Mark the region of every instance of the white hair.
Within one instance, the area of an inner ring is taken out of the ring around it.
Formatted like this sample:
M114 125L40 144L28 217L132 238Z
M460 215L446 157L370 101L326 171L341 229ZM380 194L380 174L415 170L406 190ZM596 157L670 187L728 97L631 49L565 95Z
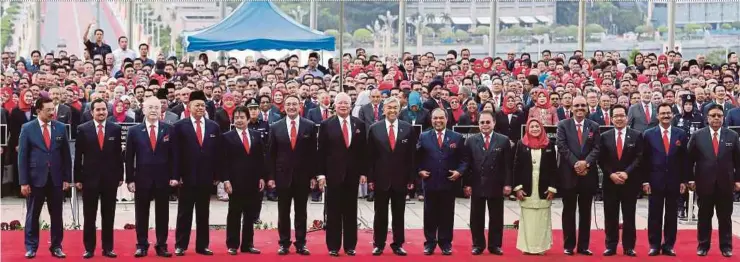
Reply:
M384 106L385 105L393 103L398 103L396 104L400 105L400 103L399 99L394 96L391 96L387 98L383 101Z
M336 100L333 102L337 103L340 101L345 101L351 104L351 98L348 94L344 92L337 93L334 99Z

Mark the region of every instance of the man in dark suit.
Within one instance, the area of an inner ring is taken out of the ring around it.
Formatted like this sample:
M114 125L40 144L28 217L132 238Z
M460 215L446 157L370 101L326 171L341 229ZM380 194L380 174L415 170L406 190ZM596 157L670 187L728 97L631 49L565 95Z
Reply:
M223 134L221 146L222 154L220 167L223 178L225 191L229 194L229 202L227 218L226 242L229 254L236 255L238 247L242 253L260 254L259 250L254 247L253 239L254 231L253 222L258 213L258 205L261 205L262 193L265 186L264 175L264 146L259 131L247 129L250 116L247 107L238 106L234 109L233 116L235 128Z
M209 243L209 209L212 186L218 183L219 178L217 172L218 162L221 155L219 148L221 134L218 124L211 120L205 118L206 110L206 97L203 91L195 91L190 93L188 105L191 114L189 118L182 119L173 125L174 131L177 135L173 145L175 149L175 180L182 181L178 205L175 251L175 255L182 256L189 245L193 218L193 208L195 208L196 230L196 244L195 249L196 253L204 255L214 255L208 247Z
M693 134L688 144L689 161L697 175L690 173L689 182L689 189L697 191L699 208L698 221L698 242L697 255L706 256L711 244L712 218L716 209L719 231L720 250L723 256L728 257L732 256L732 223L731 218L733 207L733 191L740 191L740 141L737 133L723 126L724 112L721 105L710 105L707 109L707 121L709 126L698 131Z
M388 205L390 201L393 219L392 223L393 241L391 247L395 255L404 256L408 253L401 247L405 241L404 232L404 217L407 191L413 189L417 171L414 168L414 155L417 137L413 133L413 128L409 123L397 120L400 106L399 100L394 97L388 97L383 104L383 111L386 119L370 126L368 133L368 154L370 159L368 175L369 189L375 191L373 237L374 241L373 255L381 255L386 243L388 228Z
M45 97L41 97L35 101L35 109L38 116L37 121L31 121L23 125L21 129L18 146L18 160L19 182L21 189L21 194L27 198L26 203L27 211L24 231L26 252L25 258L35 258L39 243L39 217L45 201L49 212L51 227L51 244L50 249L52 256L59 258L66 257L61 248L63 233L62 205L64 193L70 186L72 164L68 139L64 123L52 120L54 112L53 100Z
M463 180L464 184L464 193L471 198L470 223L473 244L472 255L480 255L487 247L490 254L503 255L501 247L503 243L503 199L511 193L513 155L509 138L493 131L496 121L493 112L483 110L478 119L480 134L465 139L465 156L469 158L467 162L470 169ZM488 203L489 222L488 245L484 233L484 228L486 209Z
M557 124L557 134L556 143L560 156L559 171L561 175L561 185L563 197L563 209L562 222L564 238L564 254L573 255L573 250L576 246L576 205L579 211L579 227L577 253L585 255L593 255L589 249L592 201L598 185L598 172L596 166L599 150L599 127L597 123L587 119L587 103L584 97L580 96L573 99L573 104L571 108L573 113L573 118L561 121Z
M426 241L424 251L424 255L432 255L438 243L443 255L452 255L453 226L455 210L455 193L454 186L456 181L461 178L467 168L464 151L464 139L459 133L446 129L447 117L445 110L438 108L432 112L432 121L433 129L425 132L420 136L417 144L418 174L421 179L424 190L424 233Z
M53 100L54 104L54 119L65 124L71 124L72 118L71 109L66 105L64 103L61 99L61 92L66 92L61 89L57 87L49 88L49 97Z
M604 175L603 185L604 189L603 193L606 241L606 249L603 254L608 257L616 254L616 250L619 239L619 214L621 206L623 221L622 243L624 255L631 256L636 256L635 247L636 240L635 213L637 196L642 180L639 170L640 161L643 153L643 144L642 137L639 131L627 128L627 108L617 103L608 114L612 117L614 128L600 135L599 144L600 151L598 164Z
M284 105L287 116L281 120L271 125L269 133L267 161L268 169L268 187L277 188L278 198L278 231L280 237L278 255L285 255L289 253L291 228L290 223L291 203L295 201L295 214L294 220L296 253L303 255L310 255L310 251L306 247L307 215L307 200L310 188L309 183L316 175L315 160L317 149L317 140L314 123L299 116L300 99L293 95L287 95L284 101Z
M96 245L96 223L98 204L100 199L101 213L101 233L103 256L114 258L118 256L113 251L113 228L116 205L116 196L117 188L123 184L123 161L121 137L121 126L107 121L108 114L106 101L99 99L92 101L91 108L94 116L94 120L83 124L78 127L75 145L75 162L74 166L75 186L80 190L84 188L83 201L84 231L83 240L85 248L84 258L93 258Z
M167 252L167 242L169 214L169 202L170 188L177 186L178 182L174 175L175 161L175 155L173 142L176 136L172 126L160 120L160 102L157 98L151 97L144 100L143 106L145 118L141 124L128 128L125 153L125 163L126 181L129 191L134 192L136 220L137 249L134 256L139 257L147 256L150 207L152 198L155 203L155 224L156 240L155 251L158 256L171 257L171 253Z
M368 126L373 124L378 121L382 120L383 116L383 105L381 104L382 96L379 90L373 88L370 93L371 102L361 107L357 117L362 121Z
M258 97L260 113L259 114L259 119L266 122L270 125L280 120L282 117L278 111L277 113L277 109L274 109L270 97L266 95L263 95Z
M611 98L607 95L603 95L600 97L599 106L595 112L589 115L589 119L595 122L601 126L608 126L613 125L610 112L611 102Z
M683 129L672 127L673 114L669 104L660 104L657 110L659 121L659 126L644 130L643 139L644 144L643 151L642 169L644 173L642 185L643 192L649 195L648 232L650 249L647 256L656 256L661 253L668 256L675 256L674 245L676 241L677 225L677 201L680 195L685 192L688 172L689 168L686 149L688 142L688 135ZM661 245L661 237L666 237Z
M443 83L440 81L432 81L429 85L430 91L429 91L431 98L427 100L423 103L423 107L430 111L430 112L437 108L442 108L446 110L448 115L452 116L453 111L449 103L445 100L441 98L441 94L443 90L445 90ZM455 122L454 118L450 117L448 120L447 127L451 129Z
M318 95L319 99L319 104L315 107L308 110L306 118L315 123L320 123L327 119L329 119L333 114L332 110L329 108L331 103L330 98L328 93L324 92Z
M339 256L338 252L344 241L344 250L347 255L354 256L357 242L357 199L359 184L365 184L367 179L365 175L367 171L365 158L366 142L366 131L365 124L358 118L350 116L351 106L351 98L345 93L338 93L335 98L336 116L322 122L319 129L318 148L318 155L323 157L319 163L319 185L321 189L328 180L325 203L327 216L326 241L330 256Z

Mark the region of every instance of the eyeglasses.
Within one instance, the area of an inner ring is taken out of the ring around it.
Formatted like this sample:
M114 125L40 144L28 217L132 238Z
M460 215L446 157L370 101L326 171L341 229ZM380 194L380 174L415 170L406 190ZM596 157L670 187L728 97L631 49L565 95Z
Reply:
M722 118L723 116L723 114L709 114L708 116L712 118Z
M478 124L485 124L483 125L490 124L493 122L489 120L483 120L478 122L480 123Z
M572 106L572 107L577 108L584 108L588 106L585 104L575 104L573 105Z

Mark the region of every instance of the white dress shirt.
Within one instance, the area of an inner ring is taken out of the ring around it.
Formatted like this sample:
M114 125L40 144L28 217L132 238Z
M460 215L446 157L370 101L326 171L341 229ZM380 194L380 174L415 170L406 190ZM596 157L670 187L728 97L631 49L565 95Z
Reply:
M204 141L205 135L205 122L206 118L204 117L200 119L201 135L203 137L200 137L201 141ZM196 134L197 137L197 127L196 120L195 118L191 116L191 120L193 125L194 131Z
M618 138L621 133L621 137L622 141L621 140L621 145L624 151L624 145L626 138L626 127L621 129L619 129L615 128L615 142L616 140L618 144Z
M93 121L95 124L94 128L95 128L97 134L99 130L103 133L103 136L105 133L105 129L106 123L105 119L103 122L98 123L97 121L93 120ZM99 127L97 126L102 125L102 129L97 128Z
M246 137L249 144L251 150L252 140L251 142L251 137L249 131L245 129L241 129L235 128L235 130L237 133L239 138L243 145L244 141L243 132L246 131Z
M667 134L667 137L670 144L671 138L671 127L670 125L667 129L662 127L662 124L660 127L660 136L662 140L663 135L665 132L665 131L669 132Z
M343 118L341 116L337 115L339 122L340 126L340 130L342 129L344 125L344 121L346 121L347 122L348 140L350 144L351 144L353 132L352 131L351 119L349 116L349 114L347 117Z
M299 130L300 121L300 117L296 116L295 119L290 119L290 118L286 116L286 124L289 137L290 138L292 134L291 133L292 121L296 122L295 123L296 131L297 133Z
M398 127L399 121L397 120L392 123L393 125L393 129L394 135L397 141L398 137ZM386 130L389 132L385 135L388 135L389 134L391 122L390 121L386 119L385 122L386 126Z
M721 128L715 131L715 130L710 127L709 132L710 130L710 140L713 140L714 138L715 132L717 135L717 140L718 142L721 141Z

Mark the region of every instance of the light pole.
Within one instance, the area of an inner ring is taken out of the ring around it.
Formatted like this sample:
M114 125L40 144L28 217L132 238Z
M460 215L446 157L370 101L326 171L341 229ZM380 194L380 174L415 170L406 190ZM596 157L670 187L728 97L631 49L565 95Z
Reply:
M586 13L585 7L586 1L584 0L579 0L578 19L578 49L582 51L581 52L585 53L585 38L586 30L585 32L586 22Z
M406 8L406 1L404 0L399 0L399 14L398 31L399 53L399 58L403 58L403 54L405 51L405 46L406 24L406 14L405 16Z
M497 7L497 1L491 1L490 4L491 13L490 11L489 36L489 56L491 57L495 57L496 51L496 32L498 28Z

